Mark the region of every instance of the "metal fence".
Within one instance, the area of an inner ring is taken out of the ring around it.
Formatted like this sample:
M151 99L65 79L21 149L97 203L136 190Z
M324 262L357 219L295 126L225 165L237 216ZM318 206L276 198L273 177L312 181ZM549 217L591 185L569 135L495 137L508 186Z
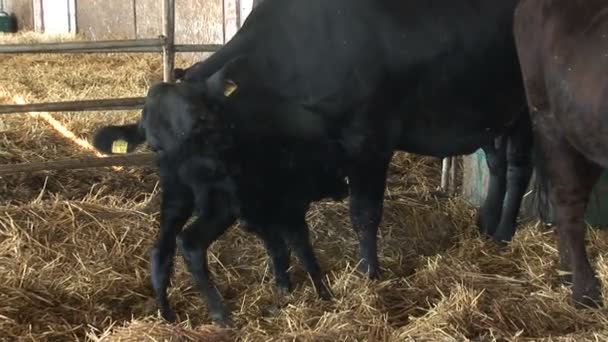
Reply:
M176 52L216 52L222 44L175 44L175 0L162 0L162 35L154 39L113 40L99 41L71 42L26 44L10 44L0 45L0 54L49 53L142 53L161 52L163 57L163 81L168 82L173 82L172 76ZM131 97L59 102L6 105L0 105L0 114L34 112L59 111L67 112L75 111L121 110L142 108L144 103L144 97ZM153 161L153 153L142 153L125 156L113 156L100 158L94 157L35 163L4 165L0 166L0 176L13 173L52 170L112 166L145 165Z

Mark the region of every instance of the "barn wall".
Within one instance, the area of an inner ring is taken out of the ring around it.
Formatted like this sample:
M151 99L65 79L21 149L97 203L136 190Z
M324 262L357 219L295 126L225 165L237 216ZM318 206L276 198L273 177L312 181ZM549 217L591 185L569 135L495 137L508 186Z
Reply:
M133 0L115 0L111 1L105 0L77 0L76 5L76 11L77 31L83 34L92 40L115 39L130 39L135 38L135 29Z
M162 0L77 0L77 26L78 32L93 40L118 39L131 39L154 38L162 34ZM218 44L223 43L223 19L222 0L176 0L175 39L177 44L201 43ZM200 53L179 54L192 61L198 60L206 54Z
M176 2L176 35L175 39L177 44L196 43L222 43L222 15L223 17L221 0L181 0ZM137 38L152 38L162 34L162 10L161 1L157 0L136 0L136 8Z
M78 31L91 39L97 40L108 39L120 39L153 38L159 36L162 32L162 0L77 0L77 17ZM222 5L221 0L178 0L176 4L176 43L222 43Z
M4 10L14 15L16 19L17 25L18 30L34 30L33 13L33 0L4 0Z

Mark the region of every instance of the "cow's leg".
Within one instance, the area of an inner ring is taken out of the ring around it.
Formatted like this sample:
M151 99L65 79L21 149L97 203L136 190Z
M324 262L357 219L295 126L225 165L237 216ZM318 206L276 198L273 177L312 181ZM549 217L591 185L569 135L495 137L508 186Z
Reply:
M348 175L350 190L350 216L353 227L357 234L359 242L360 254L361 261L360 268L362 272L366 272L371 279L377 279L380 275L380 271L377 252L377 238L378 228L382 218L383 210L383 200L386 184L387 171L392 156L392 152L385 157L371 160L367 159L354 162L349 169Z
M533 139L528 113L520 119L520 123L514 128L513 133L509 138L507 152L507 158L508 166L506 178L507 178L507 191L500 222L496 231L493 236L494 240L501 242L511 240L515 233L517 225L517 220L524 194L525 194L532 174L532 163L531 158Z
M304 221L300 223L290 224L287 230L282 233L285 240L294 250L299 260L311 278L316 291L319 297L325 300L331 299L332 295L330 290L323 280L323 274L312 247L309 236L309 232L307 224Z
M482 148L486 155L486 160L489 171L489 184L487 193L479 212L478 223L481 233L491 237L497 228L501 217L506 188L506 140L503 136L495 139L495 145L485 146Z
M572 271L573 287L573 300L576 306L600 306L602 301L601 297L600 284L589 262L585 244L586 227L584 221L584 216L593 186L600 176L601 168L589 161L572 148L569 144L562 140L552 139L544 134L540 134L535 136L542 147L546 173L550 184L549 197L555 206L559 242L560 266L564 272Z
M288 271L290 263L290 252L283 237L274 230L266 229L269 227L249 226L247 229L257 235L262 239L271 262L277 288L284 294L286 294L292 291L292 287Z
M151 281L157 300L162 317L166 320L171 322L175 321L176 317L170 306L167 295L167 291L173 268L173 260L176 248L176 237L192 213L193 201L190 191L176 180L173 175L161 175L162 189L161 215L160 218L160 233L150 254Z
M210 315L213 321L223 326L229 325L229 315L223 303L222 297L212 281L208 267L207 254L207 250L210 245L225 232L230 225L234 222L234 218L224 218L220 220L211 220L208 223L207 218L198 217L192 224L181 232L177 237L177 243L188 270L193 277L200 291L206 298Z

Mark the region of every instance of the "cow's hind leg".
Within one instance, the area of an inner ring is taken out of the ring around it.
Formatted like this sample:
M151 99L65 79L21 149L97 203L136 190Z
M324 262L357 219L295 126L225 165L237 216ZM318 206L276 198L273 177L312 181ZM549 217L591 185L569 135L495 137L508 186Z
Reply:
M484 201L480 209L478 219L478 225L482 234L492 236L497 228L500 221L506 189L506 140L503 136L495 139L495 145L484 146L483 150L486 156L486 160L489 171L489 184L487 193Z
M175 321L176 317L170 306L167 294L167 290L173 269L173 260L176 249L176 237L192 213L193 201L190 191L178 182L170 175L163 174L161 179L162 185L162 199L160 223L160 233L150 255L151 282L154 290L162 317L166 320L171 322Z
M357 234L359 240L359 244L361 261L360 268L362 272L366 272L371 279L377 279L380 275L380 271L377 252L377 235L383 212L383 204L388 166L392 157L392 153L383 158L354 162L349 171L349 184L351 192L350 203L350 216L353 227Z
M205 218L198 217L192 224L178 235L177 239L177 243L181 252L188 270L194 278L197 285L202 294L206 297L210 315L213 321L223 326L230 324L228 312L224 306L222 298L219 292L212 281L208 267L207 254L208 247L227 230L234 220L217 221L212 224L205 222Z
M288 229L283 232L283 236L285 240L294 250L299 260L311 278L316 291L319 297L325 300L331 299L332 294L329 288L323 280L323 272L318 262L311 244L310 240L308 227L304 221L302 223L290 225Z
M501 219L497 229L493 236L494 240L501 242L506 241L511 241L515 233L517 225L517 219L523 198L529 184L532 172L532 164L531 157L533 140L530 120L527 112L519 121L512 131L512 133L509 137L507 151L507 164L508 166L506 175L507 187L507 191L501 216Z
M542 143L546 167L546 172L549 178L550 186L549 195L551 200L555 205L559 243L560 265L563 271L572 272L573 286L573 300L576 306L598 306L602 304L600 284L589 262L585 244L586 227L584 221L587 204L593 187L601 172L599 167L582 156L563 140L554 140L537 135L537 141Z

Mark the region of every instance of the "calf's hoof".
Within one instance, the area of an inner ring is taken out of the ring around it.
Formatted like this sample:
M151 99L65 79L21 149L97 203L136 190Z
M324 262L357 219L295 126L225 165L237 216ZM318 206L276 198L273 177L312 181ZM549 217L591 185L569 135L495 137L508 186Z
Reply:
M283 296L287 296L293 291L293 287L290 280L288 278L286 279L277 279L275 285L278 291L279 295Z
M319 283L321 284L315 285L315 289L319 298L325 301L328 301L334 298L334 296L329 287L323 282Z

